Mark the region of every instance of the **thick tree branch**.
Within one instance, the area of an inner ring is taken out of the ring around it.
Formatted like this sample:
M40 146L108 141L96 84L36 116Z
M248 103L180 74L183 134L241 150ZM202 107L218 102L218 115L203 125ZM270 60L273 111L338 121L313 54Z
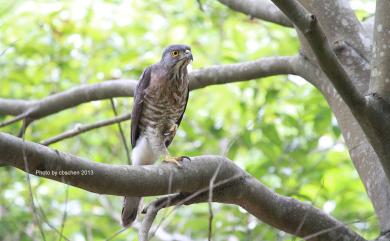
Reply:
M362 26L364 30L366 36L372 41L373 40L374 26L375 22L375 18L376 17L373 16L369 17L362 22Z
M365 58L370 58L371 54L371 43L368 36L365 32L362 25L357 18L355 12L351 7L349 1L341 0L314 1L310 0L297 0L310 12L315 14L319 21L322 29L326 35L330 43L337 41L348 41L351 46ZM347 64L343 62L344 65Z
M369 121L369 127L366 132L375 150L380 158L383 167L389 180L390 180L390 70L389 66L390 58L390 16L388 12L390 8L389 2L385 0L377 0L377 9L375 17L374 34L374 43L371 76L369 94L366 98L368 105L366 111L365 116Z
M373 148L381 164L386 174L388 181L390 178L390 108L380 96L376 94L372 94L362 98L367 94L368 88L368 81L370 74L370 69L366 67L370 60L370 54L365 54L367 48L371 44L363 44L366 42L371 43L368 39L364 41L364 34L359 34L363 37L357 38L356 34L363 33L351 18L352 27L356 29L355 34L343 34L350 32L344 28L349 27L348 18L343 23L344 17L341 10L344 5L348 7L347 1L338 1L334 0L324 1L298 0L302 3L310 10L314 12L318 15L321 22L313 20L310 26L310 20L305 20L307 17L305 9L295 1L288 0L284 1L278 0L272 0L280 7L289 13L288 15L302 32L303 37L301 41L306 54L312 52L314 53L321 68L336 89L334 97L341 97L349 108L347 111L351 111L356 121L362 128L364 134L353 136L359 140L368 139L369 143ZM330 40L336 41L336 48L339 58L348 72L348 77L342 67L337 61L328 42ZM328 27L339 21L341 26ZM383 197L379 198L382 200L387 199L387 192ZM385 221L385 226L390 225L389 221ZM333 112L338 112L337 108L332 108ZM342 74L337 78L337 73ZM364 149L370 149L364 145ZM382 177L380 183L384 183ZM340 35L343 36L339 42ZM322 30L325 30L326 36ZM360 134L360 130L356 132Z
M351 8L348 1L332 0L323 1L301 0L297 0L304 6L307 11L315 15L332 48L334 49L339 61L347 72L354 85L361 95L365 95L367 92L370 73L371 41L358 20L355 13ZM303 33L298 30L298 36L301 43L301 53L308 57L312 62L317 64L316 57L311 47Z
M14 120L19 120L27 117L36 120L58 112L90 101L106 99L117 97L124 97L133 96L133 91L137 82L130 80L114 80L96 84L79 86L63 92L52 95L38 101L27 101L3 99L0 98L0 114L5 115L19 115ZM289 57L270 57L257 60L236 64L213 66L194 71L190 73L190 89L197 89L212 85L222 84L254 79L264 77L281 74L294 74L293 66L297 59L296 55ZM11 120L5 123L11 123L15 121Z
M271 1L267 0L239 0L241 1L233 0L220 0L218 1L227 6L233 10L246 14L252 17L275 23L284 26L289 27L293 27L292 23Z
M372 146L369 142L364 133L362 128L347 106L340 97L335 89L329 80L319 67L302 57L299 62L298 74L317 87L322 93L326 99L334 114L340 127L354 165L359 174L374 208L382 231L390 230L390 202L390 185L380 161Z
M192 90L202 88L211 85L216 85L237 82L250 80L260 78L276 75L291 74L295 74L294 66L298 61L299 56L290 56L286 57L268 57L257 60L234 64L218 65L208 67L194 71L190 73L190 89Z
M11 115L16 116L20 114L25 112L27 110L32 106L36 105L39 101L29 100L8 99L1 98L0 99L0 114L3 115Z
M272 0L291 20L303 34L310 45L312 50L316 57L320 67L332 82L339 94L354 113L361 112L361 108L364 107L364 99L363 97L356 88L335 54L315 16L309 13L295 0Z
M372 69L370 85L370 92L378 94L382 98L390 104L390 70L389 66L390 60L390 5L388 0L377 0L377 8L375 17L374 34L373 54L372 65Z
M108 120L104 120L93 124L87 125L79 125L77 126L73 129L65 132L41 142L41 144L47 146L60 141L76 136L91 130L110 125L114 124L128 120L130 120L131 116L131 112L123 115L117 116L114 118Z
M167 194L169 189L173 192L193 193L203 188L207 188L215 172L219 167L219 173L216 179L216 183L237 176L242 177L214 190L213 200L217 202L234 204L239 205L263 221L281 230L294 234L305 215L305 221L296 235L303 237L319 234L308 240L356 240L360 241L364 239L346 227L341 223L326 214L310 205L291 198L280 196L269 189L238 167L231 161L223 157L213 156L207 156L193 157L191 162L184 162L180 169L173 165L168 164L144 166L112 165L92 162L78 157L50 149L44 146L23 140L7 134L0 133L0 163L7 164L36 175L62 182L94 193L124 196L147 196ZM200 202L202 197L206 203L209 195L203 195L199 198L195 198L196 202ZM23 162L23 152L25 153L28 165ZM328 228L329 232L319 233Z

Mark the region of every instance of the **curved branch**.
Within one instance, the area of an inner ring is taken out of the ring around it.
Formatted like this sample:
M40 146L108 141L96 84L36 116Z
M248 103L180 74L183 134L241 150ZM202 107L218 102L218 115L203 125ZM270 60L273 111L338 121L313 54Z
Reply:
M0 133L0 163L7 164L36 175L62 182L92 192L103 194L126 196L147 196L168 194L168 189L172 192L193 193L203 188L207 188L217 169L220 168L215 181L219 182L238 175L242 177L226 184L214 190L213 200L217 202L234 204L239 205L258 218L271 225L286 232L302 237L317 234L319 235L311 236L310 240L354 240L363 241L363 238L346 227L341 223L328 215L310 205L291 198L282 196L275 193L226 158L217 156L207 156L193 157L191 162L184 162L181 169L169 164L143 166L113 165L92 162L72 155L53 150L44 146L23 140L7 134ZM207 192L206 195L201 195L190 202L208 202ZM26 160L28 165L23 164L23 152ZM329 230L325 234L322 230ZM82 172L90 175L81 175ZM26 170L26 165L30 170ZM298 229L301 222L302 226Z
M238 0L240 1L234 0L220 0L218 1L227 6L233 10L246 14L252 17L275 23L287 27L293 27L291 22L273 3L268 0Z
M99 100L117 97L124 97L133 96L133 92L137 83L136 81L122 79L124 80L113 80L95 84L79 86L66 91L49 96L39 101L27 101L3 99L0 98L0 114L7 115L20 115L6 122L8 124L19 120L28 117L34 120L39 119L58 112L91 101ZM258 60L235 64L213 66L197 70L190 73L190 87L192 90L202 88L211 85L223 84L254 79L279 74L294 74L293 66L298 56L292 56L290 57L269 57Z
M79 86L60 93L54 94L38 101L27 101L4 99L0 99L0 114L6 115L21 114L29 111L28 116L33 119L38 119L46 116L78 105L86 102L111 98L114 97L124 97L133 95L133 90L138 82L131 80L112 80L96 84Z

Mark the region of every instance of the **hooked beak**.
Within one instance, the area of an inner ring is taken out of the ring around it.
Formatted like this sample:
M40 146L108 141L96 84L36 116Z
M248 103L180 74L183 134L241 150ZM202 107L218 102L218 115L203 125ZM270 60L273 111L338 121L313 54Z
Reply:
M189 58L192 62L193 60L193 56L191 51L187 49L185 52L185 54L188 60Z

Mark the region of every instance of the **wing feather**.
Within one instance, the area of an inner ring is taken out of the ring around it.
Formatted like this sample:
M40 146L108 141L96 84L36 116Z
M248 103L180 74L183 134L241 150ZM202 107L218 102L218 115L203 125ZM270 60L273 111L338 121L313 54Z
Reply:
M187 91L185 103L183 111L181 114L181 115L176 123L178 126L179 127L184 115L187 105L189 97L189 89L188 87Z
M136 142L140 134L139 131L139 123L142 113L144 97L144 90L149 86L151 77L151 66L147 67L149 68L146 68L141 76L140 80L137 85L134 95L134 103L132 111L131 120L131 142L132 148L134 148L136 144Z

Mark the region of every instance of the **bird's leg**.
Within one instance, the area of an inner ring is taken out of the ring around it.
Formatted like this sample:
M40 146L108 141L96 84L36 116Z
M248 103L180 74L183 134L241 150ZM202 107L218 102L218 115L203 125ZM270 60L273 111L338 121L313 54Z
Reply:
M181 167L181 166L180 162L184 160L184 159L188 159L190 161L192 160L187 156L174 157L170 156L168 150L166 150L166 154L164 158L164 162L170 163L174 163L175 164L179 167ZM163 134L166 136L175 136L178 126L177 124L173 124L169 130L165 133Z
M173 124L168 131L164 133L164 136L175 136L178 126L177 124Z

